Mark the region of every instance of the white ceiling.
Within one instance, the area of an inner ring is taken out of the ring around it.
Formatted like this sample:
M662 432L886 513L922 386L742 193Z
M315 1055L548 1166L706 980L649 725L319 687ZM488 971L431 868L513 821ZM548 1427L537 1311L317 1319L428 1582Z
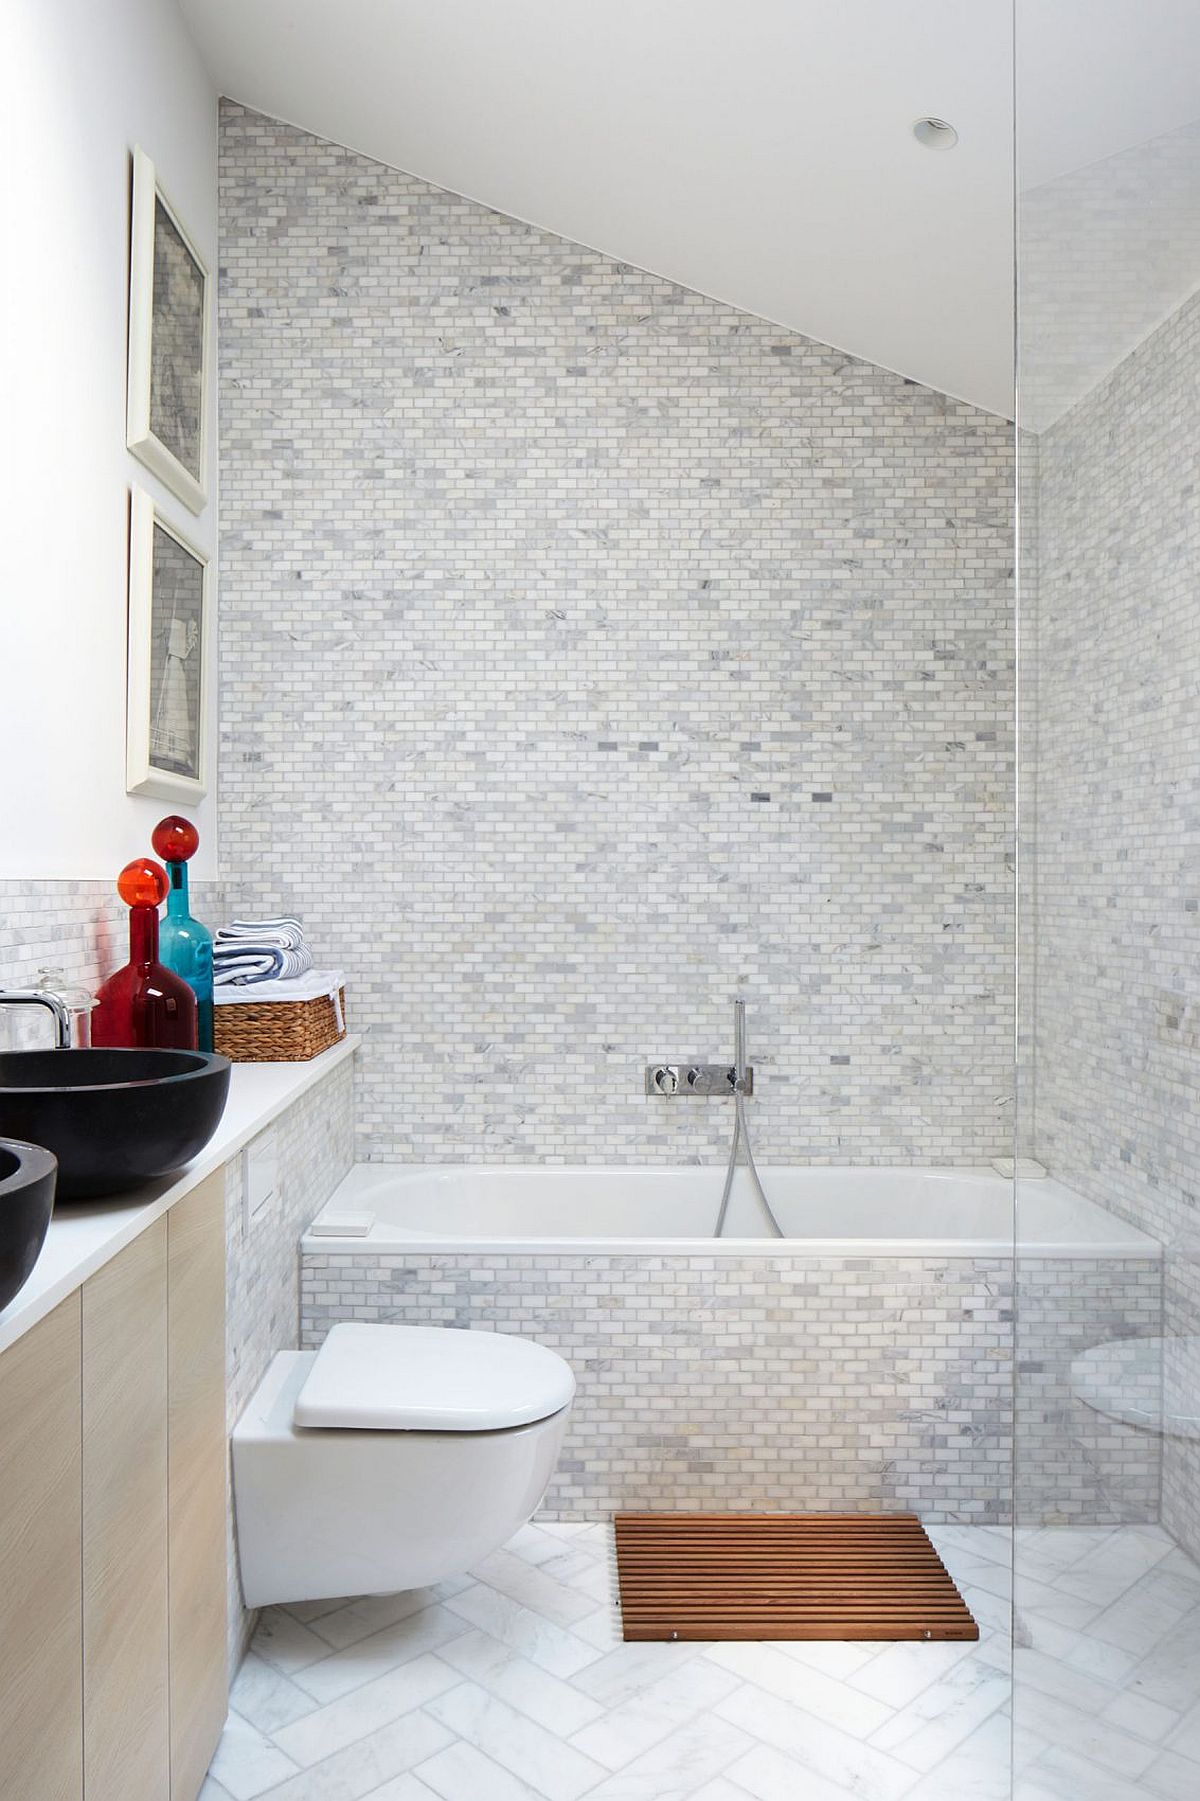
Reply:
M180 0L219 89L238 101L440 185L998 412L1011 411L1011 0L578 0ZM952 120L961 136L951 152L924 150L911 136L912 121L928 112Z
M1194 0L178 0L220 90L235 100L437 184L1002 414L1012 415L1013 26L1016 12L1021 188L1034 196L1022 212L1029 243L1021 295L1038 315L1022 347L1024 392L1040 389L1038 425L1094 383L1188 291L1178 242L1192 244L1195 189L1173 155L1171 193L1130 189L1121 155L1200 116L1200 13ZM950 119L961 133L957 149L929 152L912 139L911 123L925 113ZM1135 194L1098 255L1082 239L1108 208L1109 190ZM1123 282L1119 320L1108 315L1114 264ZM1136 160L1140 179L1163 163L1154 154ZM1145 256L1147 206L1154 208L1152 256ZM1081 183L1080 169L1113 160Z

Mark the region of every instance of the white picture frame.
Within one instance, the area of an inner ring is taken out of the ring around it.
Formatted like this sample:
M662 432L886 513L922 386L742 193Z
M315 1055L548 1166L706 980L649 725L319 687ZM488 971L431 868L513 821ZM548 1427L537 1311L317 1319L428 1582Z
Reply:
M212 294L208 267L159 183L152 160L137 146L133 152L127 406L127 448L195 514L205 508L209 423L208 388L212 346Z
M210 756L209 719L214 633L211 559L163 514L150 492L135 487L131 500L127 667L126 792L192 804L207 792Z

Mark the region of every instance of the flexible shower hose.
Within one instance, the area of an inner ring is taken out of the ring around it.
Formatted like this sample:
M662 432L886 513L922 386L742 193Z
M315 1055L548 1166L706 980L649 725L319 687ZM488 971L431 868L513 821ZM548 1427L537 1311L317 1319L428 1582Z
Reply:
M735 1124L720 1207L714 1232L715 1239L722 1237L737 1167L739 1146L744 1145L747 1165L755 1188L774 1236L781 1238L785 1236L777 1220L764 1189L756 1167L746 1118L744 1094L739 1086L735 1091ZM743 1061L739 1058L739 1070Z

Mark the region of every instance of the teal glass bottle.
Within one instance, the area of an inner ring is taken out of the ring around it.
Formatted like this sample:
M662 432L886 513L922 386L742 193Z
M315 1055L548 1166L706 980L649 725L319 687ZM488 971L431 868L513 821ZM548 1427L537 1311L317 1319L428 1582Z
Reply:
M211 932L190 913L187 863L199 845L197 829L181 816L169 816L158 823L152 835L152 845L165 864L169 880L166 909L159 928L159 956L162 963L188 983L196 997L198 1012L198 1048L202 1051L214 1050L213 985L213 940Z

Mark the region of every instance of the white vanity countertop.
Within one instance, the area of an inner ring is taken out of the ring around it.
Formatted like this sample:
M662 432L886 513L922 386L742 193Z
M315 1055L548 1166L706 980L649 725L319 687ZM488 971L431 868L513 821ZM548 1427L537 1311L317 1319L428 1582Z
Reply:
M201 1181L233 1159L244 1146L308 1090L355 1054L362 1037L351 1035L312 1061L295 1063L234 1063L226 1108L217 1131L201 1153L182 1169L124 1194L89 1201L63 1202L56 1206L40 1257L25 1287L0 1314L0 1352L13 1343Z

